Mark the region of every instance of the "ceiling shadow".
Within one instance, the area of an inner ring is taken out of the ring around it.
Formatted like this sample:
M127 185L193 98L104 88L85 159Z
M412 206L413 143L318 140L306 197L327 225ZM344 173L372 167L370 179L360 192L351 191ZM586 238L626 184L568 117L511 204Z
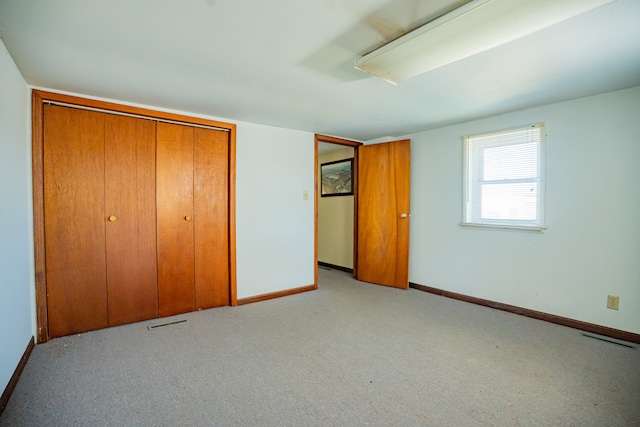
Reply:
M435 0L427 2L423 0L391 0L385 5L366 16L355 25L325 46L317 50L305 58L299 65L311 70L344 82L360 80L371 76L355 68L355 60L360 57L441 16L469 2L471 0ZM344 2L346 8L353 3Z

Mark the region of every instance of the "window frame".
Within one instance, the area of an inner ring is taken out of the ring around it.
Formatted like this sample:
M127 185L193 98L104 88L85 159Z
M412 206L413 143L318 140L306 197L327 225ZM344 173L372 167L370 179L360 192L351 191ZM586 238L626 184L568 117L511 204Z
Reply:
M489 228L508 229L543 232L546 228L545 210L546 188L545 181L546 159L546 126L543 122L490 132L463 136L463 188L462 221L460 225L465 228ZM533 128L539 128L539 140L535 141L538 145L537 177L531 178L509 178L497 180L484 180L484 154L486 149L490 148L516 146L530 142L525 140L519 141L498 140L503 136L511 133L527 131ZM481 191L483 185L492 184L502 184L537 183L539 196L537 197L536 220L496 219L481 219L482 205ZM472 140L482 138L491 138L493 135L497 139L480 142Z

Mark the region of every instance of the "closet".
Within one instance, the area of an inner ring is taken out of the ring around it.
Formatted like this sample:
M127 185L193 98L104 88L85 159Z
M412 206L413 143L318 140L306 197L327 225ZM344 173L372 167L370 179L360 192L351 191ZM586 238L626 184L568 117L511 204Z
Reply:
M42 106L42 196L48 337L55 337L223 305L230 304L229 236L229 134L223 130L161 122L149 119L49 104Z

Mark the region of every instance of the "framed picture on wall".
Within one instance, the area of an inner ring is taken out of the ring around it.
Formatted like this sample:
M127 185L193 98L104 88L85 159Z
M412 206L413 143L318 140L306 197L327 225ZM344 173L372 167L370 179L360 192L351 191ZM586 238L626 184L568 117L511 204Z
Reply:
M321 164L321 197L353 195L353 158L345 159Z

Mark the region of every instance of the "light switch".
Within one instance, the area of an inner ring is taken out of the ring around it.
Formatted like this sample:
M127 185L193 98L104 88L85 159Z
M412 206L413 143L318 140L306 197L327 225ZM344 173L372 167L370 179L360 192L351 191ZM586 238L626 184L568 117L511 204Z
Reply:
M303 190L303 200L308 200L308 190Z

